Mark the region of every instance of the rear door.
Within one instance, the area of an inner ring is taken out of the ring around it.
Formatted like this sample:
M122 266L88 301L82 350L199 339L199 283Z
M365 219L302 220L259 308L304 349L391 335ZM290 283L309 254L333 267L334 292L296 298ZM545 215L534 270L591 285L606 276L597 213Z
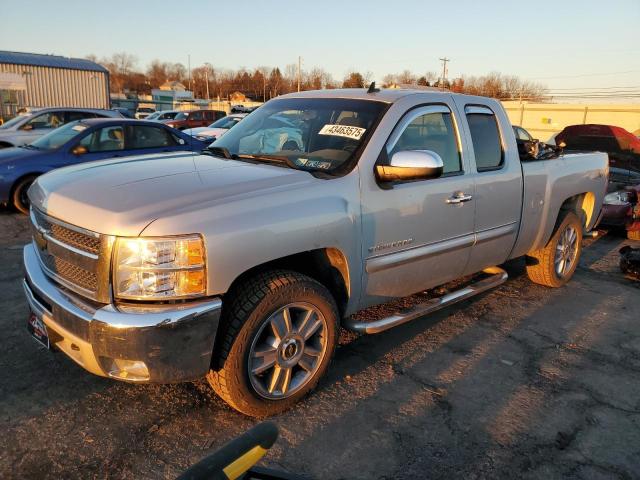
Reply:
M126 154L130 155L173 151L185 149L176 140L169 130L161 126L145 125L128 125L126 129Z
M402 297L446 282L461 276L467 264L473 242L474 212L474 180L466 165L460 139L458 122L455 117L453 103L449 100L443 103L422 105L407 111L394 129L379 160L385 162L397 152L411 150L431 150L442 158L445 167L443 176L435 179L396 183L390 189L376 183L363 185L362 198L363 257L365 261L365 305L394 297ZM454 201L461 198L469 197L467 201Z
M195 112L191 112L188 118L188 126L189 128L193 128L197 127L204 126L204 116L202 111L193 111Z
M471 151L472 164L472 174L475 185L475 226L475 242L471 252L470 260L465 269L465 274L475 273L487 267L500 264L508 259L516 240L520 222L522 202L522 174L515 136L508 119L502 109L488 104L474 103L465 97L456 97L455 101L464 118L464 127L471 141L469 147Z

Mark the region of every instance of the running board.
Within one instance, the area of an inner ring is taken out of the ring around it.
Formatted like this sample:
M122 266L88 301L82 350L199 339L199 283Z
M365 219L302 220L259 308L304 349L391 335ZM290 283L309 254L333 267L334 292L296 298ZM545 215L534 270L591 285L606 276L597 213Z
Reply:
M471 297L498 286L505 282L508 278L507 272L498 267L490 267L482 271L490 276L477 281L461 289L442 296L443 297L434 298L403 311L397 313L385 318L369 322L355 321L350 318L343 322L343 327L354 332L366 334L376 334L434 312L443 308Z

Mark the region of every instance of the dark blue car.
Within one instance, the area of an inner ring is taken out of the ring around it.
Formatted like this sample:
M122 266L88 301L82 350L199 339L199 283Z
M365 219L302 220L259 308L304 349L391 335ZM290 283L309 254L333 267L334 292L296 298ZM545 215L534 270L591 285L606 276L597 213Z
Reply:
M29 208L27 190L36 177L51 170L62 167L91 161L152 153L183 151L201 151L207 144L160 123L140 120L118 119L87 119L67 124L25 146L0 150L0 204L11 205L23 213L27 213Z

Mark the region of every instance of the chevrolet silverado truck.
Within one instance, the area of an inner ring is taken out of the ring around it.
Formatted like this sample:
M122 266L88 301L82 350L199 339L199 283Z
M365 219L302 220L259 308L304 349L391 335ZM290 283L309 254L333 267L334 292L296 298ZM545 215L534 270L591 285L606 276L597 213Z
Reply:
M546 160L520 160L512 126L499 102L487 98L421 90L380 90L371 88L292 93L269 101L202 152L188 156L166 153L68 166L37 178L29 191L34 242L24 247L25 291L31 313L26 326L37 340L62 352L93 374L131 382L181 382L206 377L214 390L232 407L251 416L267 416L291 407L319 383L333 355L341 327L365 334L381 332L501 284L508 276L498 265L517 257L525 257L527 274L535 283L558 288L571 279L580 258L582 235L596 224L607 185L608 165L606 153L572 154ZM457 290L371 322L358 321L352 314L363 308L420 292L461 278L469 280Z

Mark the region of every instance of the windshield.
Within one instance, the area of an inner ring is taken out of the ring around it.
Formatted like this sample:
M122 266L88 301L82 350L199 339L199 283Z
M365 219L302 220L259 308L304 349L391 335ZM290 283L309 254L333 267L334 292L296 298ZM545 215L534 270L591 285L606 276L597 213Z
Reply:
M67 124L43 136L32 142L31 146L35 147L42 150L53 150L58 148L88 128L88 126L77 121Z
M237 117L224 117L209 125L208 129L209 128L218 128L229 129L238 123L243 118Z
M267 103L250 115L209 147L214 152L226 149L232 158L246 158L251 160L282 163L297 169L324 172L330 175L340 175L350 170L357 160L362 146L387 105L378 101L330 98L314 99L294 98L273 100Z
M189 114L189 112L180 112L173 118L176 120L184 120L188 118Z
M1 125L0 124L0 129L5 129L10 128L14 126L27 119L31 118L31 116L20 116L20 115L8 121Z

